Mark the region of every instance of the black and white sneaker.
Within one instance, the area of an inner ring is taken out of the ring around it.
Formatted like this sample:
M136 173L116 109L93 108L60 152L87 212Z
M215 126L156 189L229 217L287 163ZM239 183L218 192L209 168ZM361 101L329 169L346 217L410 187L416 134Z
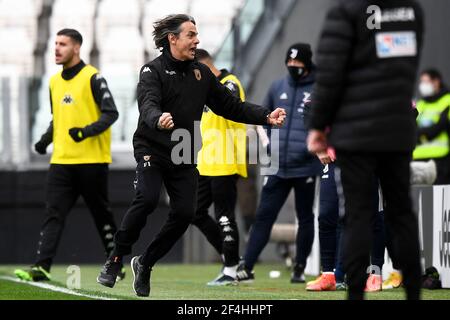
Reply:
M151 269L144 267L139 261L140 256L135 256L131 261L131 267L133 274L134 278L133 283L133 289L137 296L144 297L148 297L150 294L150 281Z
M245 263L240 263L240 264L237 270L237 278L238 282L243 283L253 283L255 279L254 272L250 269L245 266Z
M108 259L102 269L98 277L97 278L97 282L100 284L110 288L113 288L119 275L122 271L123 265L122 261L117 257L113 257L115 258Z
M220 273L218 277L212 281L208 282L207 285L208 286L222 286L237 285L237 280L234 278L230 276Z
M291 277L291 283L305 283L305 278L304 274L305 266L297 264L296 264L293 269L293 271Z

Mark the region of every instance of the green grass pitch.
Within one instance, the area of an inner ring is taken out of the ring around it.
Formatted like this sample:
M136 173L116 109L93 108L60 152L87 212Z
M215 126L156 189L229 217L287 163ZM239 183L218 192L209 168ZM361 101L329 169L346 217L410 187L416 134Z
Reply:
M216 264L194 265L183 264L171 265L162 264L155 267L152 273L151 294L149 299L166 300L260 300L342 300L346 298L345 292L307 292L304 284L293 284L289 282L290 272L281 265L260 264L255 267L256 280L253 284L222 287L207 287L206 283L214 278L220 269L220 265ZM81 289L75 291L85 296L77 296L61 292L55 292L49 289L31 286L25 283L19 283L3 279L7 277L14 277L13 270L20 266L0 266L0 300L77 300L92 299L98 297L113 299L142 299L135 296L131 286L132 276L129 266L127 266L127 276L125 280L117 283L113 289L106 288L96 283L96 277L102 265L81 265ZM66 271L68 266L59 265L52 268L52 281L45 283L66 289L66 282L69 275ZM402 288L375 293L367 294L366 298L372 300L393 300L404 299L404 292ZM429 300L450 300L450 290L445 289L441 290L422 290L422 298ZM281 277L274 279L270 278L268 273L272 270L281 270ZM307 277L308 282L314 277Z

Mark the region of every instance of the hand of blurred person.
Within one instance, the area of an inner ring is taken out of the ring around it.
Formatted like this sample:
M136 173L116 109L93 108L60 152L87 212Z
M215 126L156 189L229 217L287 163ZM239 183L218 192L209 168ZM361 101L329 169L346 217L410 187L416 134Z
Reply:
M323 165L326 165L331 163L335 161L336 159L336 157L334 149L330 147L328 147L326 151L327 152L320 152L316 154L319 159Z
M327 149L327 153L330 158L332 162L336 161L336 154L334 148L333 148L329 146Z
M329 164L333 162L332 158L329 156L327 152L319 152L316 154L322 164L325 165Z
M308 135L307 142L308 150L312 153L314 154L325 153L327 152L328 143L327 142L327 138L325 132L318 130L310 130L309 134Z

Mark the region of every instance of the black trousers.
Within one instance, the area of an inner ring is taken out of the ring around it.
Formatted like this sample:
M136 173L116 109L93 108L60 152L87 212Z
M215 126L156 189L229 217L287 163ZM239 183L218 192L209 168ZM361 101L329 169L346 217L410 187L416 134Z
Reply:
M367 276L366 269L369 264L372 236L371 230L374 212L372 208L373 198L373 185L378 177L383 193L385 204L385 222L389 230L395 262L402 271L408 299L419 299L421 270L417 219L412 209L410 194L410 167L411 155L407 153L356 153L337 150L337 164L340 170L336 175L336 180L341 199L345 207L343 244L344 248L344 268L347 273L349 299L361 299L365 296L363 292Z
M248 177L245 179L239 179L237 183L238 200L237 200L243 222L246 234L248 235L251 227L255 220L256 214L257 205L258 197L257 183L258 175L258 166L255 164L248 164L247 167Z
M193 224L197 226L220 255L224 254L224 265L228 267L233 266L239 263L239 235L238 226L235 219L235 208L237 200L237 185L238 175L230 175L228 176L218 176L214 177L204 176L200 176L199 180L197 209ZM214 203L215 221L208 213L208 209Z
M194 218L196 202L198 179L198 170L191 166L175 166L168 161L164 161L152 156L150 160L140 159L137 165L135 187L136 185L135 196L131 205L123 219L120 227L114 238L115 248L112 255L121 257L131 253L132 246L138 239L141 231L146 224L147 216L151 214L158 205L162 184L163 182L170 198L170 211L166 222L144 253L141 258L141 262L145 267L152 268L160 258L164 256L182 236Z
M82 196L93 217L96 226L108 256L114 247L113 236L117 230L112 213L109 207L108 194L108 164L91 164L69 165L51 164L48 172L46 208L47 212L45 220L40 231L40 238L37 253L37 259L35 264L50 270L64 227L66 218L80 195Z
M244 256L245 264L247 268L252 270L258 258L270 239L271 231L280 211L289 195L290 191L294 188L295 196L295 204L296 214L298 221L298 230L296 240L296 254L295 261L297 265L306 266L307 258L311 251L314 239L314 217L313 208L315 188L315 177L282 178L277 176L269 176L262 189L259 206L257 210L255 223L252 225Z

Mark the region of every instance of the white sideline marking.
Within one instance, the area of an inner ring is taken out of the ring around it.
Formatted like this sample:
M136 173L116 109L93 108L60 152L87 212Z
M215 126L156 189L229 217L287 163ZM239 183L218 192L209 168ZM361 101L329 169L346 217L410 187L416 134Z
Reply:
M26 281L18 279L13 277L5 276L0 276L0 279L3 280L26 284L37 287L49 290L66 294L85 297L100 300L118 300L118 299L99 296L87 294L80 293L66 288L60 287L53 285L43 283Z

